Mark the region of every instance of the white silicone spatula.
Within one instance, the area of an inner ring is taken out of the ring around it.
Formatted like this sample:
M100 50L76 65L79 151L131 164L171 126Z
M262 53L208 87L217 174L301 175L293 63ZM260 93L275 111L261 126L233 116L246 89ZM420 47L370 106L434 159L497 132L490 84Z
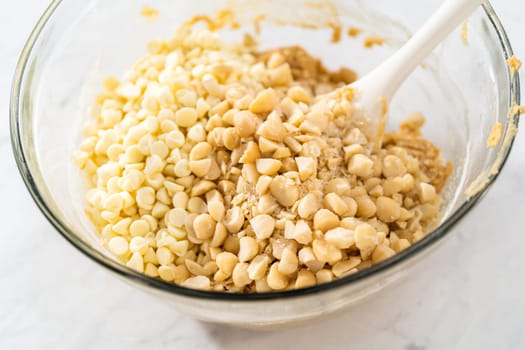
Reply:
M362 78L350 85L357 93L354 100L358 112L369 121L366 134L374 139L380 138L384 131L385 122L383 113L384 103L390 101L402 83L431 52L435 47L449 35L452 30L462 23L485 0L446 0L435 13L407 43L386 61Z

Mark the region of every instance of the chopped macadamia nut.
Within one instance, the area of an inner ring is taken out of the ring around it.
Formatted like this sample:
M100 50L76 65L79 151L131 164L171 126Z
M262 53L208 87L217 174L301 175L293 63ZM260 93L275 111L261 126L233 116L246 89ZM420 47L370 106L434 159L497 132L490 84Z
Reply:
M299 190L296 185L294 181L287 177L280 175L275 177L272 181L270 185L270 191L272 195L281 205L285 207L289 207L293 205L298 200L299 196Z
M323 231L324 232L336 227L341 223L337 215L327 209L321 209L316 212L314 217L313 222L314 229Z
M258 255L253 259L248 267L248 272L249 278L255 281L259 280L265 277L267 272L268 266L270 262L271 261L269 257L264 255Z
M315 159L308 157L298 157L294 159L296 161L299 174L301 180L303 181L309 178L310 177L315 175L317 163Z
M307 193L299 202L298 207L298 212L301 218L308 219L312 218L316 212L320 209L321 205L320 201L317 196L311 193Z
M347 249L353 246L355 242L354 235L354 231L341 227L337 227L330 230L325 234L325 240L329 243L340 249Z
M280 263L276 262L275 263L271 265L269 272L267 276L267 282L269 287L273 290L280 290L285 289L288 284L288 279L285 274L281 273L278 268L279 264Z
M263 175L272 176L276 175L282 165L282 162L278 160L274 159L268 159L260 158L256 160L256 167L258 172Z
M257 216L250 220L250 223L255 234L258 239L265 239L269 238L272 234L274 230L275 226L275 219L269 215L263 214Z
M422 182L419 186L419 196L420 200L424 203L429 202L435 199L437 194L435 189L432 185Z
M277 97L275 91L272 89L266 89L257 94L257 95L250 105L250 111L254 113L268 113L272 111L275 107L277 103Z
M348 163L348 169L349 173L360 177L364 178L368 177L371 173L374 163L374 162L365 155L361 154L354 154Z
M296 279L295 286L296 289L304 288L312 286L316 284L316 278L313 272L310 271L305 269L303 269L299 271L299 272Z
M382 196L376 199L376 207L377 211L376 213L378 218L385 223L390 223L398 220L401 214L401 206L398 202L388 197L384 197Z
M355 243L357 247L360 251L362 259L365 260L369 257L379 242L379 236L376 231L371 225L367 224L362 224L357 226L354 231Z

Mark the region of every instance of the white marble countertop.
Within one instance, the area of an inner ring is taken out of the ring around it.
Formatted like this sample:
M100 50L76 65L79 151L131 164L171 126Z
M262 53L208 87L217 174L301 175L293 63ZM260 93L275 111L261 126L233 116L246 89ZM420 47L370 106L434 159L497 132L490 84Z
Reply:
M13 1L1 0L0 7L0 90L1 121L0 126L0 260L0 349L247 349L285 348L290 349L314 349L324 345L331 349L525 349L525 240L523 223L525 192L525 138L520 134L503 174L478 208L469 215L460 229L427 260L414 275L363 304L321 321L315 321L289 329L269 332L256 332L200 323L180 314L110 275L77 251L54 231L35 206L20 179L11 153L7 120L10 82L18 55L29 32L46 5L46 1L17 0ZM496 9L505 25L517 54L525 58L525 3L520 0L494 0Z

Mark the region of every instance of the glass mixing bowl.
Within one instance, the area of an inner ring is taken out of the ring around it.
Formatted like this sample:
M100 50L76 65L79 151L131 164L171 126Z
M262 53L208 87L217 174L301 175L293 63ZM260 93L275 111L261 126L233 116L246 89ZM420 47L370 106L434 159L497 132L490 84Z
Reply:
M140 274L118 263L99 243L96 232L83 213L83 193L81 177L73 164L72 155L79 142L81 125L104 77L108 75L120 75L144 53L147 40L160 37L168 38L178 23L198 14L206 14L229 7L235 12L241 27L239 31L222 30L225 37L238 40L245 31L254 32L253 20L264 18L258 38L263 48L300 44L332 68L346 66L364 74L391 55L442 1L390 0L277 1L245 0L152 1L151 5L160 10L160 17L152 22L140 16L141 3L127 0L54 0L36 26L21 55L13 86L11 105L11 129L14 151L22 177L38 206L56 229L74 246L100 266L126 281L160 298L177 309L202 320L246 326L278 324L316 317L358 302L407 275L415 263L450 235L454 226L474 207L497 177L511 148L519 116L510 114L511 107L519 102L519 76L510 72L505 60L513 54L506 33L489 3L478 9L468 21L468 45L462 41L459 29L448 38L403 85L390 106L389 127L393 128L410 112L423 111L428 119L423 133L442 149L445 159L453 161L454 171L444 193L443 216L439 227L408 249L375 266L329 283L301 290L259 294L231 294L191 290ZM486 141L495 122L503 123L503 140L493 149L486 148ZM385 46L363 49L363 37L373 34L387 39ZM350 25L362 29L363 33L356 39L345 34ZM336 28L342 28L341 41L336 44L330 42Z

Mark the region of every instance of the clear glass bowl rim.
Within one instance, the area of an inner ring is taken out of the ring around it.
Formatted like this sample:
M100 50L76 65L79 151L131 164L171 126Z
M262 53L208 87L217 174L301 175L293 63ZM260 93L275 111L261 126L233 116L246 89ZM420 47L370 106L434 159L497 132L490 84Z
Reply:
M19 171L26 186L37 206L52 225L65 239L93 261L126 279L166 292L194 298L205 299L235 301L250 301L284 299L322 293L335 288L343 287L385 272L399 264L410 259L429 248L446 236L451 230L478 202L485 195L500 173L511 151L515 136L499 150L498 156L503 159L496 173L489 176L482 189L468 199L438 227L421 240L417 242L407 249L378 264L358 272L331 282L303 289L262 293L231 293L196 290L187 288L139 273L115 261L110 259L88 245L66 226L46 203L30 171L27 160L27 155L30 151L24 149L22 140L21 115L22 89L28 63L34 54L34 47L42 32L60 4L67 0L53 0L42 15L27 40L18 61L12 85L10 107L10 128L12 148ZM496 31L505 58L511 57L513 53L509 40L503 27L491 4L487 1L483 6L485 12L490 22ZM509 73L510 78L509 95L509 111L513 104L520 105L520 83L518 74ZM519 114L515 114L508 122L518 128Z

